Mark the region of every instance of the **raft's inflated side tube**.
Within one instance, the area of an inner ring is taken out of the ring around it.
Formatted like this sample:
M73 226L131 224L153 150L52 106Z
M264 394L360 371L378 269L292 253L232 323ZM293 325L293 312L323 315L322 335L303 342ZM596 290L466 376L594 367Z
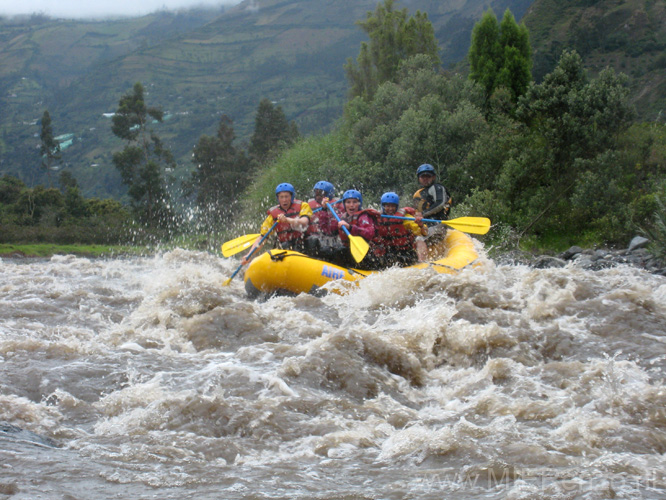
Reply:
M369 275L380 271L365 271L345 268L292 251L282 250L271 250L254 259L247 268L244 276L246 292L253 297L263 293L267 294L276 293L317 293L323 285L334 280L357 281ZM443 242L443 257L433 261L416 264L408 268L422 269L431 267L438 273L456 273L465 268L474 265L478 257L473 241L468 235L454 230L449 230ZM438 250L433 248L430 255Z
M320 287L331 281L341 279L348 281L355 281L366 276L369 272L348 269L307 256L298 252L283 250L271 250L254 259L247 268L244 276L246 292L251 296L256 296L262 293L316 293Z

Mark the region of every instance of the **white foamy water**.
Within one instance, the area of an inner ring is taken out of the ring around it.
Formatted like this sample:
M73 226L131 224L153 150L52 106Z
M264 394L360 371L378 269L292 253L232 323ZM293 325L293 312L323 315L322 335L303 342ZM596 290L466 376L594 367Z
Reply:
M628 267L587 272L575 267L542 270L484 262L481 267L452 277L431 272L395 269L366 279L347 295L278 297L262 301L247 300L240 275L227 287L220 286L239 263L207 254L178 250L151 258L93 259L60 256L47 260L1 260L0 265L0 497L15 499L272 499L276 498L317 499L539 499L666 498L666 279Z

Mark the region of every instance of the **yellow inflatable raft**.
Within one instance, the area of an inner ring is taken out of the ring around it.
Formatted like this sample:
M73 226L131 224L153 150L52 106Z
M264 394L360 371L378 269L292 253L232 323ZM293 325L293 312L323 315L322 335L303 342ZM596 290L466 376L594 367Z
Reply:
M254 259L249 265L244 276L246 293L251 296L256 296L262 293L289 293L293 294L306 293L317 293L322 286L333 280L357 281L379 271L369 271L345 268L297 252L286 250L271 250ZM434 261L418 263L408 268L421 269L431 267L439 273L454 274L476 263L478 256L472 240L467 234L450 229L443 241L443 251L439 251L440 258ZM430 255L439 250L431 248Z

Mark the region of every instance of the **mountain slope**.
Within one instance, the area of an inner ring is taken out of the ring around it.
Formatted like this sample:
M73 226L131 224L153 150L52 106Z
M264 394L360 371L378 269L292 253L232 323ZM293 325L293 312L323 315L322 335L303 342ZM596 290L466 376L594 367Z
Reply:
M605 67L612 67L617 73L622 72L629 75L633 101L642 120L652 121L662 116L666 109L666 2L657 2L649 0L536 0L524 17L524 21L530 32L534 56L534 76L538 81L554 67L563 48L574 48L582 57L585 65L591 75L595 75Z
M49 109L56 134L73 133L76 139L63 155L87 195L120 195L123 190L111 161L111 154L123 146L110 132L110 120L103 115L116 110L119 98L139 80L145 85L147 104L164 108L169 119L155 128L179 160L179 176L191 169L191 149L202 134L213 134L222 112L232 117L238 138L247 140L253 129L254 114L260 99L266 96L282 106L289 120L295 120L303 134L326 132L340 115L348 90L342 66L347 58L355 58L365 34L354 23L376 7L376 0L247 0L219 15L208 13L189 20L185 15L103 23L51 22L26 28L27 33L2 34L0 50L0 104L10 112L0 114L0 172L19 172L27 180L39 162L35 151L39 129L37 122L44 109ZM488 6L500 15L509 7L518 19L533 0L408 0L396 3L396 7L427 12L434 26L445 68L465 57L473 26Z

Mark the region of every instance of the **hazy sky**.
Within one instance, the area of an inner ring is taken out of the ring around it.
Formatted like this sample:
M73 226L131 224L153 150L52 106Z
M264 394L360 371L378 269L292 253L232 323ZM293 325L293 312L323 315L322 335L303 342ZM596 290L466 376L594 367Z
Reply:
M224 4L237 4L242 0L0 0L0 15L8 15L42 13L54 17L70 18L116 16L131 16L147 14L163 8L172 9L201 6L218 6Z

